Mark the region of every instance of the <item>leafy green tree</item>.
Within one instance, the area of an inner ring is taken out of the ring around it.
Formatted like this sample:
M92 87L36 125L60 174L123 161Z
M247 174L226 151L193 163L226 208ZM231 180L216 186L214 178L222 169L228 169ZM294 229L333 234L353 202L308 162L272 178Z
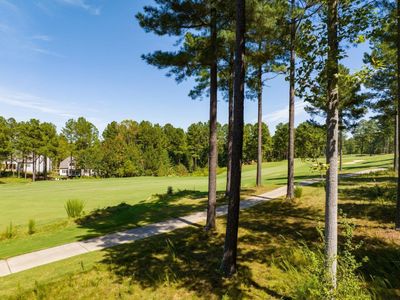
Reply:
M258 127L258 123L254 124L255 125L249 124L244 125L243 148L243 163L250 163L257 160L258 156L258 138L259 134ZM266 160L268 159L268 155L271 155L272 151L272 139L268 127L265 123L262 123L262 152L264 156L263 159Z
M147 175L155 175L159 176L168 175L170 165L169 164L168 153L166 147L167 142L164 135L162 128L158 124L154 125L146 121L144 121L139 124L138 131L137 141L142 154L142 160L143 168Z
M101 163L99 167L99 171L103 176L110 177L139 176L145 174L144 169L142 155L138 143L139 123L132 121L124 121L120 123L112 122L108 124L103 133L103 141L101 145Z
M91 169L94 163L91 158L94 158L91 154L92 149L98 142L98 130L93 124L82 117L79 117L77 120L71 119L67 121L62 131L62 135L67 139L70 146L70 157L75 156L78 168L83 169Z
M163 127L163 131L165 135L166 141L166 145L171 164L176 165L182 164L188 167L188 148L186 135L183 129L179 128L176 128L170 124L167 124Z
M57 134L55 125L48 123L40 123L41 139L41 143L40 147L38 151L43 157L43 162L44 178L47 179L47 171L48 167L47 162L47 158L50 158L54 160L57 156L58 145L59 139Z
M377 120L372 119L370 120L362 120L357 126L354 131L353 138L356 146L360 154L367 154L371 155L383 152L382 146L384 146L386 138L381 129Z
M282 160L287 159L288 152L287 151L287 143L289 136L289 125L288 123L282 124L284 123L279 123L276 127L275 132L272 138L273 150L273 155L274 159L278 160Z
M324 155L325 151L326 143L326 129L316 124L309 122L303 122L297 126L296 131L296 138L295 142L296 156L303 159L310 159L314 160Z
M0 159L1 161L7 159L11 155L12 151L12 147L11 130L9 124L9 123L5 118L0 116Z
M23 129L24 130L23 134L24 136L23 138L25 141L28 150L27 154L32 156L32 181L36 180L37 171L38 153L40 156L40 150L44 143L42 134L40 121L36 119L31 119L23 125L25 125Z
M193 170L195 170L199 167L205 167L207 163L208 143L208 131L206 123L198 122L200 123L195 123L190 125L187 130L187 135L188 149L190 156L192 160Z

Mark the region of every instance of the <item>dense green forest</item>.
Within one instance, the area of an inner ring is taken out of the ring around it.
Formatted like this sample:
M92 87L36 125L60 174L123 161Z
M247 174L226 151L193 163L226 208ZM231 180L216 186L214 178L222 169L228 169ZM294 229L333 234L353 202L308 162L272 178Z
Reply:
M120 122L110 122L100 136L97 128L83 117L76 120L69 120L58 134L55 125L33 119L24 123L0 117L0 159L11 161L22 158L33 153L51 158L55 164L70 156L76 157L78 168L94 170L101 177L123 177L149 175L159 176L172 175L185 175L195 172L202 172L207 168L209 147L209 124L205 122L192 123L186 130L167 124L163 126L145 121L139 122L128 120ZM366 154L393 153L393 136L385 133L375 120L366 121L362 120L355 128L352 136L344 139L344 154ZM314 159L324 155L326 135L324 127L312 122L303 122L296 127L295 156L299 158ZM262 123L262 152L264 161L274 161L287 159L288 124L278 124L274 135L271 135L267 125ZM243 162L248 165L257 161L258 123L244 125L243 148ZM226 167L228 160L227 147L228 143L228 124L218 124L218 167Z

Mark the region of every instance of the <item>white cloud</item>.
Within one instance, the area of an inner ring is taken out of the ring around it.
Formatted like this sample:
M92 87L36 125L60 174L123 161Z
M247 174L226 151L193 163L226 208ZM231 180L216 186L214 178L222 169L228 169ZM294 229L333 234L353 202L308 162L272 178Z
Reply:
M48 42L52 41L52 38L50 36L44 35L35 35L31 38L34 40L38 40L41 41Z
M281 122L286 123L284 122L288 122L289 116L289 106L286 106L285 108L269 113L263 116L263 121L267 122L270 124L276 124ZM304 109L306 105L306 103L302 101L298 101L296 102L295 103L295 116L298 117L303 117L307 115L306 111Z
M60 2L64 4L77 7L85 10L94 15L100 15L101 11L102 10L98 7L93 6L88 4L87 3L85 0L57 0Z
M18 120L27 120L31 118L37 118L43 121L48 121L54 123L60 130L67 119L76 119L81 116L83 116L88 120L95 124L100 131L104 130L107 124L104 120L98 117L98 113L95 114L91 113L90 107L86 107L81 103L75 103L63 101L56 99L51 100L36 96L31 94L9 89L5 87L0 87L0 104L2 108L2 116L13 117Z
M60 108L55 107L54 103L33 95L24 93L8 91L6 90L0 89L0 103L12 106L17 107L33 110L39 112L50 114L65 118L75 118L78 117L74 114L64 110Z
M29 49L37 53L43 54L44 55L51 56L59 58L65 58L65 56L48 50L36 47L33 47L29 48Z

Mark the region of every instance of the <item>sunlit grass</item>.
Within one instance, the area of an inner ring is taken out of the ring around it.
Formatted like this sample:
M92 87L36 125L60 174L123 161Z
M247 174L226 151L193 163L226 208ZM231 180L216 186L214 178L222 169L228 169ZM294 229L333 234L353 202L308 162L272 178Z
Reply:
M262 204L241 213L239 236L239 274L232 279L222 279L218 270L223 246L225 227L225 218L219 218L217 224L217 233L209 235L203 229L194 226L133 243L83 255L45 266L40 267L0 279L0 297L11 296L26 299L36 299L39 295L45 299L64 298L88 299L100 294L107 299L219 299L236 299L240 298L255 299L278 299L294 297L295 288L293 284L305 276L300 269L293 274L280 263L286 261L304 263L301 252L296 250L304 243L312 249L322 242L317 227L323 227L324 213L324 191L322 187L305 187L301 198L290 204L280 200L276 200ZM366 289L380 299L397 299L400 294L399 264L394 263L400 259L400 233L393 230L393 223L395 203L391 200L382 203L378 197L364 192L379 182L387 190L392 188L393 180L391 173L384 173L375 177L371 175L341 180L339 209L356 225L354 233L356 242L364 241L361 248L354 253L359 260L367 256L368 260L359 271L365 280ZM339 247L343 242L342 236L339 240Z

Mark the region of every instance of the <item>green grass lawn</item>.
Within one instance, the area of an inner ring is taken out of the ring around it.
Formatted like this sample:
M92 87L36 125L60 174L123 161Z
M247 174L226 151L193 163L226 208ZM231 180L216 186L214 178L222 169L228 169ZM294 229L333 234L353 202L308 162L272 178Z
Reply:
M307 276L306 269L310 264L298 249L305 244L313 250L323 245L317 228L324 225L324 189L319 185L304 188L303 197L292 203L286 203L279 199L264 203L242 212L240 219L238 259L240 272L231 279L223 279L218 271L224 242L225 218L218 218L216 233L209 235L200 227L193 226L132 243L86 254L5 277L0 279L0 298L23 299L90 299L100 296L105 299L298 299L298 287L306 282ZM352 251L359 261L368 256L356 273L363 277L362 288L372 294L370 299L400 299L400 268L398 262L400 258L400 233L393 230L395 207L396 181L393 173L386 173L342 179L339 188L339 208L351 223L355 224L354 243L364 242ZM339 250L343 247L344 228L340 225ZM343 217L338 221L343 224Z
M188 176L186 177L144 177L109 179L84 179L64 181L54 181L29 183L7 179L0 179L0 201L0 236L11 222L16 231L15 238L0 241L0 259L77 240L84 239L122 229L130 228L182 215L205 208L205 199L207 187L207 177L200 177ZM351 172L366 168L392 166L392 155L380 155L378 156L345 156L344 172ZM263 184L269 189L286 183L287 162L283 161L263 164ZM90 216L78 223L68 220L64 207L65 202L69 199L79 199L85 201L85 210ZM296 159L296 180L320 176L310 170L310 164ZM243 167L243 189L254 187L255 179L255 165ZM218 189L221 195L220 204L224 201L222 195L225 184L225 174L219 174L218 179ZM37 232L29 237L27 233L27 225L30 219L36 220ZM172 197L158 197L154 194L164 194L168 186L172 186L175 191L183 190Z

